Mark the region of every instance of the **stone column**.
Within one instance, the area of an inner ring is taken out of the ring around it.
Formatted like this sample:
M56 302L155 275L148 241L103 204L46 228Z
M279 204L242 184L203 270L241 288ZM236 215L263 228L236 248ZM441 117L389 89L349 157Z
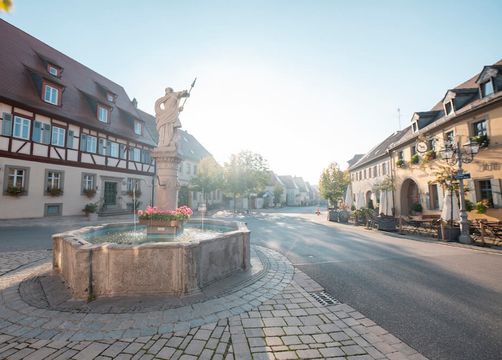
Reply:
M158 148L152 151L152 157L156 160L157 178L155 181L155 200L154 205L162 209L173 210L177 209L178 201L178 192L179 188L178 177L178 166L181 161L177 154L176 150Z

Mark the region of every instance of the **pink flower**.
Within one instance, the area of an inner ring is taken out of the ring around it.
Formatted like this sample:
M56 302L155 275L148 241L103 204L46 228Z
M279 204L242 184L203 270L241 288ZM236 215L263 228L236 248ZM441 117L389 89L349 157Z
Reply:
M143 216L143 212L144 214L143 210L138 210L138 216Z

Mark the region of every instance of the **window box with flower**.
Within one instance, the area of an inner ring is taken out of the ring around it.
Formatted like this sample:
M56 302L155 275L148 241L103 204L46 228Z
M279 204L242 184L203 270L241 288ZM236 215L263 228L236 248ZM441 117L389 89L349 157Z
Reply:
M480 148L483 148L488 147L489 143L490 143L489 139L487 135L475 135L477 136L473 136L469 139L472 141L474 141L478 143Z
M153 234L179 234L183 232L183 225L185 220L188 220L193 213L191 209L186 206L182 206L174 210L166 210L155 207L149 207L144 210L138 210L139 224L147 226L147 232Z
M21 195L25 194L25 190L24 187L12 186L8 186L5 192L5 194L10 196L17 197L21 196Z
M93 198L96 194L96 189L93 188L83 189L83 194L89 198L89 199Z
M410 164L414 165L419 164L420 160L420 158L418 154L413 154L415 155L412 155L410 160Z
M55 197L62 196L64 192L63 191L61 188L54 187L50 187L46 189L46 191L47 195Z
M437 155L435 151L433 150L428 150L428 151L424 153L423 157L423 161L425 162L429 162L436 159Z
M404 160L402 159L398 159L396 162L396 166L399 168L405 168L406 166L406 164Z

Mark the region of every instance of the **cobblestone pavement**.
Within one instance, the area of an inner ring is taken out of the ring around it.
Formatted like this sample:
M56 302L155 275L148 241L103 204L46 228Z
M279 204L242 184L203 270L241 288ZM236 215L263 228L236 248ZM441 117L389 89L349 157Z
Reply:
M267 272L252 283L214 299L173 309L158 311L104 314L56 311L32 306L23 301L18 290L21 281L50 267L50 253L44 252L7 253L0 256L0 267L3 271L0 277L0 359L7 359L196 359L301 359L322 358L345 359L425 359L422 355L346 304L321 304L311 294L322 291L321 287L302 272L294 269L287 259L278 253L265 248L253 247L268 260Z

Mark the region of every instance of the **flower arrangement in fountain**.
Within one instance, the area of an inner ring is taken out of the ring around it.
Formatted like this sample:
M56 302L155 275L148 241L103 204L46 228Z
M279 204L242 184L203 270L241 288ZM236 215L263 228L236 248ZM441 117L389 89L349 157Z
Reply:
M186 220L190 218L193 213L191 208L184 206L179 207L175 210L166 210L155 207L148 206L145 210L138 210L138 216L140 220L159 220L163 221Z

